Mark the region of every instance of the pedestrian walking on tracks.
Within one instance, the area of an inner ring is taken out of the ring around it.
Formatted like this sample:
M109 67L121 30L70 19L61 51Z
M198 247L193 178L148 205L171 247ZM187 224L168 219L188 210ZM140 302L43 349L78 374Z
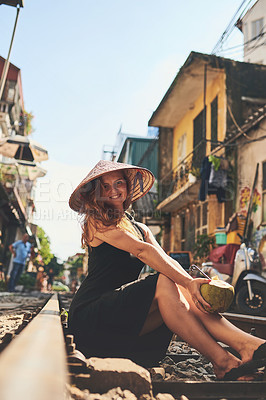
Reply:
M219 314L212 314L205 311L202 305L209 306L200 294L200 286L209 280L204 278L192 278L179 263L167 255L156 241L148 227L141 223L135 222L132 216L126 211L134 201L138 200L150 190L154 182L154 177L150 171L141 167L108 161L100 161L77 187L72 194L69 201L70 207L82 216L82 244L89 247L89 257L88 274L75 295L69 310L69 332L74 335L77 348L87 356L110 357L125 357L145 366L150 366L161 359L165 354L173 333L177 334L211 361L217 378L230 380L239 378L248 379L250 374L266 364L266 344L264 340L248 334L237 328ZM137 278L145 263L158 272L143 278ZM239 354L239 358L227 351L218 341L228 345Z
M13 259L13 263L10 278L8 284L8 291L10 292L14 292L16 283L17 283L22 273L28 257L30 256L31 252L31 244L29 241L29 235L25 233L22 238L22 240L19 240L10 245L9 248L14 257Z

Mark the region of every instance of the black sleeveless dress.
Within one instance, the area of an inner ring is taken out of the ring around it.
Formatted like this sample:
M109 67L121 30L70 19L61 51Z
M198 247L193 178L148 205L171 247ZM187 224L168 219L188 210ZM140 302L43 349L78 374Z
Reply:
M164 356L172 336L172 332L164 325L149 334L139 336L154 297L157 282L159 274L152 274L144 278L138 278L144 264L138 259L129 253L112 246L105 242L100 245L89 250L88 274L73 299L69 311L69 333L74 335L77 348L87 357L117 357L128 358L146 367L153 365ZM142 230L137 223L131 220L136 229Z

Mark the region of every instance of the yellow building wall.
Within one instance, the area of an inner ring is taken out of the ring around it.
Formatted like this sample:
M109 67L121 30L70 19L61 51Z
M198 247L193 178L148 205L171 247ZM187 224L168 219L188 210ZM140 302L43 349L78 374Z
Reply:
M218 107L217 130L217 135L218 141L223 141L226 134L226 111L227 105L226 98L225 73L221 70L212 81L206 86L206 139L211 139L211 103L218 95ZM182 135L186 133L186 156L190 154L193 150L193 121L203 109L203 103L204 95L203 90L201 94L195 102L193 109L186 113L176 126L174 129L173 140L173 157L172 168L174 169L178 164L178 142ZM218 226L223 226L225 217L224 204L218 203L216 195L213 195L208 197L208 233L213 233ZM181 250L180 233L180 227L178 221L177 213L172 214L170 249ZM211 152L211 143L207 141L206 150L206 156ZM224 150L219 151L215 155L222 155ZM203 76L202 78L202 89L203 87Z
M211 103L218 95L218 123L217 127L218 139L220 141L224 140L226 129L226 102L225 73L222 71L217 73L217 77L206 87L206 104L207 108L206 117L206 138L211 140ZM186 113L176 126L174 129L173 142L173 161L172 168L174 169L178 164L178 142L182 135L186 132L186 155L190 154L193 150L193 121L203 109L203 102L204 94L202 90L202 93L195 102L193 109ZM207 143L207 155L210 151L211 147L210 143ZM202 87L203 85L203 77L202 79Z

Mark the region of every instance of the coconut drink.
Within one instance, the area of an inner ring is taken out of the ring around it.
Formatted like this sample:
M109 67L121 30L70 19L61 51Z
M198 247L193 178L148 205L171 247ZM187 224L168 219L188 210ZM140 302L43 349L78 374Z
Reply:
M234 287L228 283L219 279L215 276L209 283L201 285L200 289L202 297L210 304L210 308L203 306L205 310L212 313L216 313L225 312L231 305L234 298Z

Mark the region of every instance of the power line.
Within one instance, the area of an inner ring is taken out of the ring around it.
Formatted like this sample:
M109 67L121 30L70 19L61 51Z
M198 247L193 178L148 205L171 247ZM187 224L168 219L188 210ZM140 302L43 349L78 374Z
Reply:
M242 44L234 46L230 48L223 49L223 52L226 52L236 49L242 50L243 47L252 42L256 40L257 41L266 34L266 31L263 32L254 38L251 39L247 41Z
M228 38L236 26L236 22L240 19L253 0L243 0L239 7L232 18L227 27L214 47L211 53L211 54L215 54L219 51L223 44ZM243 8L242 12L239 11ZM246 5L244 4L247 3Z
M246 56L252 53L256 48L260 47L265 44L265 40L263 43L258 44L261 38L266 32L264 32L264 28L266 27L266 24L265 24L262 29L262 33L255 38L256 40L256 41L252 47L248 49L246 53L245 52L245 56Z
M262 42L264 43L257 44L259 45L253 47L247 51L248 52L244 55L246 56L250 55L253 51L260 47L265 45L266 43L266 41Z

